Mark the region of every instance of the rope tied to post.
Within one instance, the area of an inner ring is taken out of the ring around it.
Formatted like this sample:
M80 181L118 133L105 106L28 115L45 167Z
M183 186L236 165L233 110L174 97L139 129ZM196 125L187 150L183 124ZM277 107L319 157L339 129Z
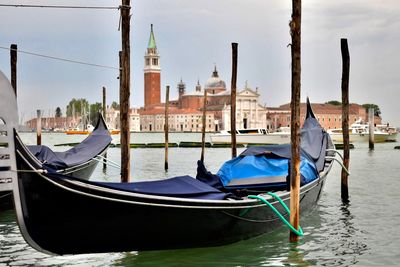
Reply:
M297 229L292 225L290 223L272 204L263 197L259 195L249 195L248 198L252 199L256 199L265 204L272 209L272 210L279 218L289 229L291 231L294 233L299 236L303 236L303 231L301 227L299 225L299 229ZM278 201L285 210L290 217L290 211L286 204L285 204L281 198L274 193L270 192L266 193L271 196Z

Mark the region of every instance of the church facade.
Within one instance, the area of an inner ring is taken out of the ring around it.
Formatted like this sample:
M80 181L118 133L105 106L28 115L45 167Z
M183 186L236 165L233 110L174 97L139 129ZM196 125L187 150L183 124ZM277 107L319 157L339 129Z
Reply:
M206 82L203 89L199 81L193 91L187 91L186 86L182 80L177 85L179 99L169 101L169 109L168 122L169 130L173 132L202 132L202 117L204 105L206 103L206 132L218 131L230 128L230 109L231 97L230 90L227 90L225 81L220 78L216 65L210 77ZM145 62L144 73L144 106L138 110L140 117L140 131L147 132L159 132L163 131L165 122L165 103L161 103L161 79L160 56L157 49L152 25L146 53L144 57ZM237 94L237 128L266 127L267 123L266 108L259 104L258 100L259 96L257 89L254 91L246 85L244 89ZM207 98L203 97L206 90Z

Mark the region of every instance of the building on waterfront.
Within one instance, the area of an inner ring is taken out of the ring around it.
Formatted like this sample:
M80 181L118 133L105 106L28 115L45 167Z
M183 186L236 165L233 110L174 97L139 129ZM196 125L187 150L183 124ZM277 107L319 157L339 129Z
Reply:
M76 117L42 117L41 120L41 125L42 129L48 130L61 131L66 130L70 128L74 128L78 125L81 120L81 119L80 115ZM33 119L28 120L25 124L28 129L32 130L36 130L37 128L37 118L33 118Z
M270 123L267 118L267 110L264 105L260 104L259 99L260 95L258 92L258 87L254 90L249 87L247 81L244 88L244 89L238 92L236 96L236 129L261 128L270 128ZM230 129L231 105L226 105L222 111L222 122L223 128L227 130Z
M202 131L202 111L194 109L172 109L168 115L168 123L169 131L174 132L198 132ZM157 110L148 110L140 114L141 125L142 127L141 131L146 132L150 132L155 131L160 132L164 130L165 124L165 113L161 113ZM213 125L214 119L213 113L209 112L206 115L206 131L208 132L213 131L214 123Z
M202 88L199 79L194 89L189 91L181 77L177 85L178 98L169 101L169 113L168 122L169 130L173 132L200 132L202 128L202 118L204 103L206 107L206 131L230 130L231 92L226 87L226 83L220 76L215 65L211 75ZM163 132L165 125L165 103L161 103L161 74L160 55L156 44L153 26L151 24L150 35L144 58L144 106L138 109L130 109L130 131ZM277 107L267 107L260 103L259 88L252 89L246 81L244 88L236 94L236 129L265 128L272 132L281 127L289 127L291 118L290 111L290 103ZM314 112L322 126L326 129L341 128L341 107L328 104L313 104ZM67 118L49 119L43 118L42 125L48 128L73 128L80 124L80 119ZM119 110L108 107L106 111L106 124L111 129L120 129L120 115ZM367 122L367 115L365 110L362 106L355 104L350 104L350 123L354 122L360 118ZM36 118L27 123L29 128L36 129ZM305 104L301 104L302 120L304 122L305 110ZM376 116L375 122L380 125L380 118ZM203 98L206 90L207 98Z
M42 129L46 130L55 131L64 131L69 129L82 128L82 117L78 116L72 117L41 117L41 123ZM109 129L120 129L120 113L119 109L115 109L108 106L106 109L106 113L105 120L106 124ZM130 119L130 131L134 131L136 132L140 131L140 118L137 109L132 108L129 115ZM31 130L37 130L37 118L33 118L25 123L26 127Z
M226 85L224 81L219 78L218 72L215 65L211 78L207 80L202 90L199 80L194 92L188 92L184 83L181 79L177 86L178 94L178 99L169 101L169 130L177 132L200 132L202 129L202 118L204 103L204 89L208 94L206 101L206 131L217 131L221 129L222 123L222 110L226 105L230 103L230 94L226 89ZM161 78L160 58L154 36L153 26L151 26L150 36L146 52L144 58L144 107L137 110L140 117L140 124L139 129L144 132L163 131L165 122L165 103L161 103L161 96L160 98L161 87L160 76Z
M120 129L120 111L119 109L115 109L111 107L107 106L105 119L107 127L110 129ZM136 132L140 131L140 117L138 113L138 110L134 108L131 108L129 112L130 124L130 131L132 132Z
M323 128L327 130L332 129L342 128L342 107L340 106L330 104L312 103L313 110L316 117L319 122ZM290 103L274 108L268 107L267 117L270 122L270 129L273 131L281 127L290 127L291 114L290 109ZM367 112L364 107L358 104L353 103L349 105L349 124L353 123L360 119L365 122L369 121ZM301 124L304 122L306 113L306 103L301 103L300 112L301 119ZM374 122L376 124L381 124L381 118L375 115Z

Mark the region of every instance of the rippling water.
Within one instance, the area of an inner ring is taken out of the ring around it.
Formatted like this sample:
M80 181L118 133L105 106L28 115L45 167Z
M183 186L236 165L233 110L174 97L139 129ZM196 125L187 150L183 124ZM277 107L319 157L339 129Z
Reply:
M334 166L328 178L324 192L317 207L307 214L302 214L301 223L305 234L297 244L288 243L288 231L283 227L270 234L226 246L209 248L146 252L139 252L61 256L51 256L36 251L28 246L20 235L13 211L0 211L0 266L107 266L111 265L118 266L355 266L398 266L400 257L400 228L397 224L400 218L400 211L397 206L400 201L400 151L393 148L400 143L375 144L375 150L370 152L367 144L356 144L356 149L351 150L349 186L350 203L346 205L342 204L340 196L340 169L338 165ZM186 174L195 175L196 161L200 155L200 148L170 148L169 153L170 158L168 174L164 172L164 149L132 149L132 180L149 180ZM206 165L212 172L216 172L221 164L230 157L230 150L225 148L206 149ZM109 167L105 173L99 166L93 176L92 180L118 181L118 170ZM44 135L43 142L47 144L55 144L61 141L67 142L79 141L80 137L71 137L66 141L66 136L56 135ZM172 142L185 141L199 141L201 135L185 134L171 135ZM111 159L118 162L120 150L112 147L108 154ZM153 142L162 142L162 134L147 137ZM28 143L34 141L34 135L27 134L22 137ZM66 147L55 147L60 151Z

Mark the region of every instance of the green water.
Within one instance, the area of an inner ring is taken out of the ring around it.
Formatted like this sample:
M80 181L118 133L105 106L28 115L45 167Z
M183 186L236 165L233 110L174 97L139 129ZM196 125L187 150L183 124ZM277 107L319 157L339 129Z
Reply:
M301 214L301 224L305 233L298 244L288 243L288 231L284 226L272 233L226 246L196 249L188 249L168 251L138 252L61 256L51 256L36 251L28 246L21 236L12 211L0 212L0 266L174 266L400 266L400 228L397 223L400 218L400 210L397 206L400 202L400 150L393 149L400 143L388 143L384 144L375 144L375 151L369 151L367 144L356 144L356 148L351 151L349 186L350 200L349 205L343 205L340 196L340 169L338 165L334 166L330 174L318 205L314 210L306 214ZM164 158L163 149L132 149L132 179L137 180L156 179L186 174L195 175L196 161L200 155L200 148L170 148L169 152L170 158L168 174L164 172ZM206 164L212 172L217 171L222 162L230 158L230 150L225 148L206 149ZM105 173L99 166L91 180L101 180L118 181L118 170L109 167ZM109 157L118 162L120 150L112 147L109 151ZM59 141L56 136L54 141Z

